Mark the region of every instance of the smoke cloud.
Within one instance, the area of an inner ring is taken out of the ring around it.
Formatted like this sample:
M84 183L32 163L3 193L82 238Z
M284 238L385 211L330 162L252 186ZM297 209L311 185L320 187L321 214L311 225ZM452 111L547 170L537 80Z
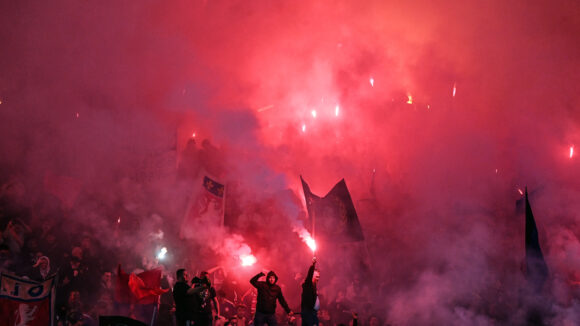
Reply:
M397 325L441 324L454 325L526 324L537 312L548 325L578 324L579 216L580 175L577 154L570 155L570 147L579 146L580 6L577 1L511 3L499 0L485 3L412 1L321 1L300 3L289 1L113 1L85 2L63 0L54 2L5 1L0 4L0 140L2 181L18 180L27 191L15 196L27 206L47 209L61 202L47 195L47 177L68 178L63 188L72 205L60 205L62 228L72 225L75 233L94 232L104 247L139 255L152 255L167 242L172 268L190 263L202 270L218 264L233 266L241 283L263 268L275 269L288 284L297 272L305 275L312 254L294 230L306 221L299 175L308 180L313 192L323 197L341 177L346 179L367 241L351 253L321 251L321 291L330 302L354 279L369 279L356 289L360 313ZM194 138L200 152L204 138L208 146L198 160L200 175L208 173L227 186L228 212L237 224L236 230L206 229L189 241L175 240L188 204L199 193L199 179L181 177L176 170L188 140ZM524 215L514 205L527 185L544 253L550 272L549 284L540 296L527 291L521 268L524 256ZM229 253L248 254L249 247L258 260L254 266L239 269ZM327 270L344 260L356 261L362 254L370 269ZM288 299L298 304L297 295Z

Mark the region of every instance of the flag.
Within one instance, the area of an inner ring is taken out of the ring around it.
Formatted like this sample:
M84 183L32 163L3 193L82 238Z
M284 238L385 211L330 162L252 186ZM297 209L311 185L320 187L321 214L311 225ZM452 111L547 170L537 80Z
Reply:
M191 200L186 213L184 217L180 231L180 238L189 238L194 236L197 229L202 228L207 228L207 226L223 226L225 195L225 186L214 180L204 175L201 187L201 193Z
M54 315L54 306L56 277L53 276L42 282L37 282L1 273L0 278L0 326L12 326L16 325L39 326L53 325Z
M310 231L318 236L321 236L327 240L342 242L363 241L364 237L360 223L352 200L344 179L338 182L327 195L322 198L312 193L307 183L301 178L307 209L312 229Z
M538 232L533 214L528 198L527 187L525 193L525 253L526 277L536 291L542 290L541 289L548 276L548 268L543 256L539 241Z
M125 273L119 264L117 274L117 282L115 292L115 299L118 303L133 304L156 304L158 298L161 294L166 293L169 289L161 289L161 269L154 269L137 274L133 273L129 274Z

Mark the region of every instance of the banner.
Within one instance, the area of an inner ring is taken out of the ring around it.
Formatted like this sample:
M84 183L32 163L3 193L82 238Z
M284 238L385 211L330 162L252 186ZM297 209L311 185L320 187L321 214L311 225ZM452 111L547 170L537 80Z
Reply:
M335 242L350 242L363 241L364 237L354 205L344 179L338 182L327 195L322 198L312 193L306 181L301 177L304 194L310 222L311 233L316 232L316 236L320 236L327 240Z
M180 238L193 238L198 229L202 229L207 230L207 226L223 226L225 198L225 186L214 180L204 175L202 186L201 193L190 201L187 212L184 217L180 231Z
M56 277L54 276L42 282L37 282L6 274L0 274L0 326L13 326L17 325L36 326L42 326L53 325L54 318L53 314L54 308Z

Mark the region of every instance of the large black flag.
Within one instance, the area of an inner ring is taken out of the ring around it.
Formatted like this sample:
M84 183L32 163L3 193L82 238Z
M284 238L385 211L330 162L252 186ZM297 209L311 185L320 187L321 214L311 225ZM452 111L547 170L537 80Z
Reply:
M526 277L536 291L540 291L548 276L548 268L543 256L539 241L538 231L528 198L527 187L525 193L525 253L526 273Z
M362 231L354 205L344 179L338 182L327 195L322 198L312 193L307 183L301 178L302 184L311 226L310 232L314 231L316 236L320 236L330 241L343 242L362 241L364 238Z

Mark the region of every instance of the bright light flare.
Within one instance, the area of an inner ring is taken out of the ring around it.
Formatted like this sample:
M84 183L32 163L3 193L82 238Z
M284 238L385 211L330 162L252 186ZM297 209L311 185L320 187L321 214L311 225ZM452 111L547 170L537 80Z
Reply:
M374 78L372 77L371 76L369 80L371 87L374 87Z
M310 249L313 253L314 254L317 248L316 242L314 239L306 229L301 227L300 228L296 227L295 226L294 231L294 232L298 233L299 236L302 240Z
M456 89L456 84L454 83L453 87L452 96L454 97L456 96L456 92L457 88Z
M335 116L339 116L340 109L338 104L337 106L336 104L335 111Z
M517 189L521 196L525 195L524 194L524 192L519 188Z
M405 103L409 104L413 104L413 99L412 95L408 94L410 95L406 95L408 96L408 101Z
M76 118L79 118L80 115L77 111L76 116Z
M573 145L569 147L571 148L570 149L569 158L572 159L574 154L574 145Z
M303 123L301 129L303 133L306 131L306 125L304 124Z
M312 110L311 113L314 119L315 118L317 117L317 113L316 110Z
M166 247L162 247L159 252L157 256L157 257L159 260L163 260L166 256L167 252L168 252Z
M196 132L193 132L191 137L194 138L196 138Z
M254 265L257 261L256 257L251 254L247 254L249 255L242 255L240 256L241 266L250 266Z
M121 220L121 219L120 215L117 220L117 223L120 224Z

